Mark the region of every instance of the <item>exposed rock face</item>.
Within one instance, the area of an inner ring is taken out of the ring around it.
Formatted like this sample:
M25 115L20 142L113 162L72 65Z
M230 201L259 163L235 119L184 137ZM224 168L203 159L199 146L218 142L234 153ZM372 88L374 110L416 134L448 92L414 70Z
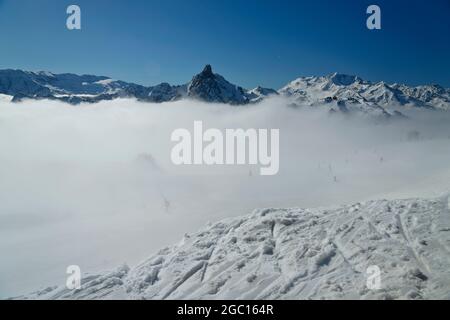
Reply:
M206 65L202 72L194 76L188 87L187 93L189 97L195 98L210 102L214 102L234 104L244 104L250 102L243 88L232 84L219 75L213 73L210 65Z

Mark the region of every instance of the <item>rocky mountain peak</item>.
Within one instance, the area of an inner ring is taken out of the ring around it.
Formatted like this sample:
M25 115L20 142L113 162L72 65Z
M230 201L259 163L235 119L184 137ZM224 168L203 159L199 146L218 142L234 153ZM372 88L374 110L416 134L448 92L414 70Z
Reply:
M201 75L206 76L208 77L213 76L212 68L210 64L207 64L204 68L202 72L201 71Z
M248 103L248 98L242 88L227 81L225 78L218 74L213 74L211 65L207 64L204 68L202 72L193 77L192 81L188 85L187 95L190 97L205 101L214 102L236 104L243 104Z

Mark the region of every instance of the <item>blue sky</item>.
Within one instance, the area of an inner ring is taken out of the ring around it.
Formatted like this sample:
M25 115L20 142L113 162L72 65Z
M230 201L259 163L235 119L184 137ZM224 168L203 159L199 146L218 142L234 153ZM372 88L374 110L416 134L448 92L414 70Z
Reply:
M212 63L214 70L233 82L249 88L259 85L277 88L300 76L329 74L335 71L358 75L365 79L376 81L381 80L411 84L438 83L450 88L450 0L367 1L231 0L0 0L0 68L13 68L106 75L118 79L149 85L165 81L174 84L185 83L207 63ZM80 5L82 12L82 31L70 31L66 29L66 7L71 4ZM382 30L371 31L366 28L366 7L371 4L378 4L382 11Z

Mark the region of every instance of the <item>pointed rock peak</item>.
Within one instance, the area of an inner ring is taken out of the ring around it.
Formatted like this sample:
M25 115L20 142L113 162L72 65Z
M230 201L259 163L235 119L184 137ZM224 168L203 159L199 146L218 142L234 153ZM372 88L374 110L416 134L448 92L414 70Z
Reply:
M211 65L207 64L202 72L194 76L188 86L187 91L187 95L204 101L237 104L244 104L248 102L246 94L242 88L227 81L225 78L218 74L213 73Z
M210 64L207 64L204 68L202 72L200 72L204 75L213 75L212 68Z

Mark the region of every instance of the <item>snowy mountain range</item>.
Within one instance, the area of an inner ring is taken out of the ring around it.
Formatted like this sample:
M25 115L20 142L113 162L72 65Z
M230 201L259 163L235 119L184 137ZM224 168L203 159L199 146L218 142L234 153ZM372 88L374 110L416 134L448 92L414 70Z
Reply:
M225 103L233 105L242 105L259 102L268 97L278 95L289 98L292 102L292 106L327 106L331 112L338 111L345 112L356 110L367 112L375 112L388 115L397 113L405 108L420 108L438 110L450 110L450 89L435 85L428 85L413 87L400 84L389 84L382 82L373 83L354 76L335 73L326 76L316 77L301 77L289 83L279 90L259 87L249 90L233 84L220 75L213 72L211 66L207 64L201 73L194 76L190 82L182 85L172 85L164 83L149 87L117 80L102 76L65 74L55 74L48 72L33 72L18 70L0 70L0 94L11 96L12 101L16 102L25 99L44 99L59 100L73 104L78 104L83 102L90 103L122 97L129 97L148 102L163 102L189 98L210 102Z
M409 87L405 85L395 84L390 85L384 82L373 83L362 79L356 76L334 73L330 75L321 77L303 77L296 79L278 91L280 94L296 98L297 102L309 105L315 105L324 104L335 105L335 110L346 111L349 109L359 109L400 110L407 107L446 110L450 110L450 90L437 85L429 85L414 87Z
M327 209L269 209L257 210L250 215L226 220L209 225L197 233L185 235L180 243L165 248L132 269L125 265L107 273L85 275L79 290L69 290L63 286L46 288L15 299L253 299L257 300L272 299L448 299L450 284L450 217L448 209L448 197L430 199L385 200L371 201ZM375 266L381 271L379 285L371 288L368 284L369 270Z

